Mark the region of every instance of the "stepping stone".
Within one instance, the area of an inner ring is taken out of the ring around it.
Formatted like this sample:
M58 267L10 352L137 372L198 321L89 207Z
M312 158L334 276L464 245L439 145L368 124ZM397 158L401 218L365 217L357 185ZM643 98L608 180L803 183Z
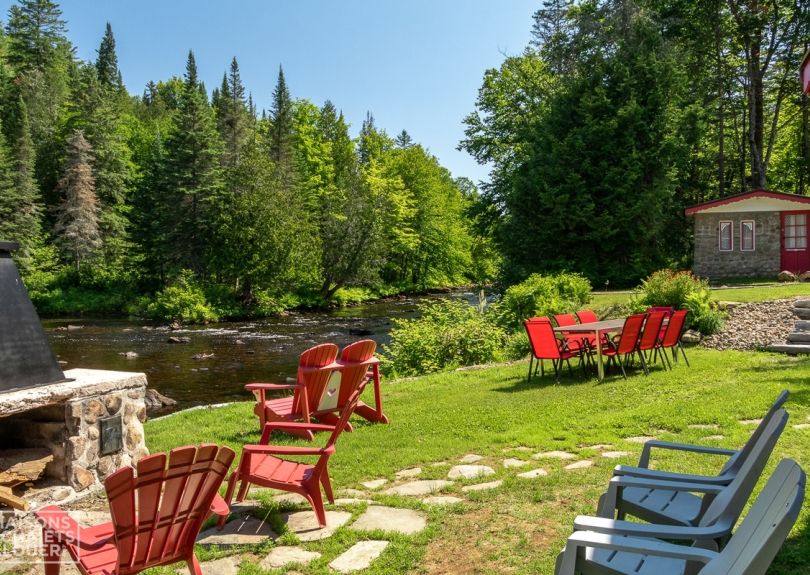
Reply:
M308 500L303 496L297 493L284 493L286 494L277 495L272 498L275 502L282 504L298 505L299 504L309 504Z
M341 489L340 492L345 495L353 497L363 497L367 495L365 491L349 488Z
M623 438L625 442L638 443L642 444L657 438L650 436L638 436L634 437Z
M565 466L564 469L569 470L584 469L592 466L593 462L589 460L582 460L570 464Z
M596 445L592 445L588 446L589 445L582 446L582 448L586 448L598 450L608 449L612 448L612 444L594 444Z
M490 467L482 465L458 465L451 468L448 473L448 479L457 479L461 478L470 479L487 476L495 474L495 470Z
M389 543L388 541L361 541L354 545L342 554L329 563L329 567L341 573L348 573L368 568L371 563L382 553Z
M532 457L536 459L547 458L556 458L565 460L568 459L575 459L576 455L568 452L562 451L547 451L549 452L535 453Z
M630 452L622 451L606 451L601 454L602 457L607 458L614 459L624 457L632 454Z
M359 504L364 503L369 504L373 503L373 500L368 499L354 498L338 498L334 500L334 505L348 505Z
M523 460L510 458L503 461L503 466L506 468L510 468L521 467L526 465L530 462Z
M518 477L522 478L531 479L539 477L547 476L548 472L542 468L538 468L533 470L517 474Z
M305 565L321 557L321 553L308 551L300 547L292 546L274 547L267 556L263 559L259 565L260 569L265 570L280 568L288 564L295 563Z
M448 486L453 485L453 481L439 480L417 480L387 489L382 493L388 495L419 496L427 495L433 492L438 491Z
M799 430L806 429L810 428L810 423L803 423L801 424L793 425L793 428Z
M687 427L691 429L716 429L720 428L718 424L689 424Z
M411 468L402 470L395 473L395 477L398 479L402 479L414 477L419 475L422 473L422 469L420 467Z
M364 482L360 484L369 489L375 490L379 488L388 482L388 480L383 478L382 479L378 479Z
M321 528L313 511L300 511L298 512L282 514L282 518L291 532L295 533L302 542L314 541L324 539L330 536L340 527L347 523L351 519L352 513L341 511L326 511L326 527Z
M762 419L745 419L741 420L738 420L738 424L739 423L743 425L758 425L761 423Z
M203 545L220 545L224 546L262 543L269 538L277 539L277 534L273 531L267 522L253 516L241 517L229 521L221 531L213 527L201 533L198 538L197 543Z
M493 489L499 487L503 484L503 480L497 480L492 482L470 485L462 487L462 492L472 492Z
M356 531L368 531L379 530L410 535L422 531L426 526L426 520L423 514L413 510L381 506L370 506L349 528Z
M709 440L720 440L724 439L724 436L722 435L712 435L704 438L704 439Z
M461 458L460 461L461 463L468 464L475 463L483 459L483 457L479 455L473 454L468 454Z
M261 507L261 501L251 499L247 499L241 502L232 502L229 506L231 513L243 513L249 510ZM297 495L296 493L291 495Z
M442 467L450 465L448 464L450 463L443 461L439 461L441 462L435 462L430 465L433 467Z
M464 500L460 498L452 496L433 496L422 499L422 503L430 505L444 506L458 503L462 503Z
M234 556L225 557L210 561L201 563L200 566L203 575L236 575L239 570L239 566L242 561L242 557L238 555ZM176 569L176 573L185 574L189 573L187 568Z

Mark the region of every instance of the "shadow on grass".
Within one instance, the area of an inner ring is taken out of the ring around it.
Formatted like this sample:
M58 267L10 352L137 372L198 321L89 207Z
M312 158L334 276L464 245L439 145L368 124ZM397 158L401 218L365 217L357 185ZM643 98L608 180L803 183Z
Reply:
M768 571L769 575L796 575L810 573L810 518L805 513L804 517L800 517L797 524L798 530L790 537L787 540L777 555ZM807 501L805 501L805 508L807 505Z

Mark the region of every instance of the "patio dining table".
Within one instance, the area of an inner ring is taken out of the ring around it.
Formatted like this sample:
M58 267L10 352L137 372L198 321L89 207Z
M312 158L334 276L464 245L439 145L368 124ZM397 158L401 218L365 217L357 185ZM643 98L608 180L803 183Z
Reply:
M626 319L622 318L557 327L553 331L560 333L582 334L593 335L595 343L597 341L596 350L598 379L600 382L604 380L604 369L602 347L599 343L604 334L613 333L621 333L625 320Z

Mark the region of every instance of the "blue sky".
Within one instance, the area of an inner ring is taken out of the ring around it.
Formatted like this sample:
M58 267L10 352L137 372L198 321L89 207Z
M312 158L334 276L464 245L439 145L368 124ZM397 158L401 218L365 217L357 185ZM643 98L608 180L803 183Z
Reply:
M137 0L65 0L59 3L78 57L93 61L107 21L112 24L123 79L131 94L141 94L146 83L182 75L188 50L194 50L200 75L209 91L218 85L233 56L237 58L245 85L260 109L268 107L281 63L293 97L309 99L320 106L327 98L344 111L355 135L368 109L374 114L378 126L395 136L404 127L416 141L427 147L454 176L467 176L476 181L487 178L487 168L478 164L468 155L455 149L463 134L462 118L472 110L485 70L500 65L505 54L519 54L529 41L532 14L541 4L540 0ZM5 24L11 0L0 0L0 16Z

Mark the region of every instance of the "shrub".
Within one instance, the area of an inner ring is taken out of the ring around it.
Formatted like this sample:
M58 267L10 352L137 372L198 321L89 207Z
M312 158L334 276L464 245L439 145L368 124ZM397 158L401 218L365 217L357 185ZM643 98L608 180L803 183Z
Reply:
M173 321L179 321L185 323L206 323L220 319L217 314L208 303L201 287L194 281L192 273L185 269L174 283L156 294L153 301L146 306L146 311L149 316L155 319Z
M710 335L721 330L725 317L724 313L712 305L710 293L708 289L701 289L686 295L685 307L691 312L688 317L692 317L690 325L705 335Z
M655 272L643 281L639 289L639 295L632 301L637 307L650 306L670 306L676 309L689 309L690 313L687 318L690 325L706 336L721 330L725 316L712 302L708 282L697 278L689 272L676 272L666 269Z
M498 360L505 338L505 331L488 321L487 316L465 302L452 300L442 300L420 305L421 317L413 319L395 319L391 335L391 343L383 347L383 367L386 372L399 376L418 375L466 365L478 364Z
M590 300L591 286L588 280L579 274L561 273L553 276L534 274L523 282L512 286L507 289L493 311L497 317L498 324L504 328L513 331L520 329L524 320L534 316L548 316L556 314L576 312Z

